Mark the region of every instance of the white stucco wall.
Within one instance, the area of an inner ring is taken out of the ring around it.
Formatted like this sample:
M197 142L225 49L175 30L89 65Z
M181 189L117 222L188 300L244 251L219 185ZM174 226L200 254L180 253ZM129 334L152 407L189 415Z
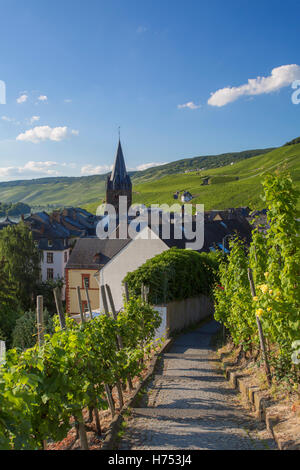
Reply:
M100 284L103 285L107 284L110 286L117 311L121 309L123 305L123 295L124 291L122 282L128 272L134 271L149 259L169 249L169 247L158 237L151 231L152 240L150 237L150 229L147 227L137 238L133 240L110 261L100 272ZM103 307L100 297L100 309L104 308Z
M69 253L70 249L68 247L67 249L60 251L43 250L43 257L41 263L41 269L42 281L45 282L47 281L47 269L50 268L54 270L54 280L58 278L65 278L65 267L67 263L64 260L64 253L67 252L67 262L69 258ZM53 253L53 263L47 263L47 253ZM62 293L64 301L65 295L65 287Z

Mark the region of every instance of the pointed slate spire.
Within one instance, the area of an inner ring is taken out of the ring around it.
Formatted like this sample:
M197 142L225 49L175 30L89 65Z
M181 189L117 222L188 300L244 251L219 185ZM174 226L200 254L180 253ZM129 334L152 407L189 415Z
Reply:
M131 182L130 178L127 173L124 158L121 143L119 139L117 152L112 172L108 182L109 187L112 189L125 189L131 187Z

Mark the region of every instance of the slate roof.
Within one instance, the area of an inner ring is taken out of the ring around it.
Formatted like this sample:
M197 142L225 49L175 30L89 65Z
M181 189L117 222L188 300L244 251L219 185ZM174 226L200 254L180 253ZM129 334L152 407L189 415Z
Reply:
M33 214L30 218L26 219L26 223L32 231L35 239L39 239L44 238L50 239L69 238L70 236L70 231L65 227L53 220L51 222L49 215L44 212L40 212L42 213Z
M129 243L130 243L131 239L101 239L94 237L96 238L83 238L78 240L71 254L66 267L68 269L93 269L98 270L106 264Z
M233 220L226 220L225 222L221 221L205 221L204 238L204 245L202 251L210 252L211 247L217 246L219 249L222 246L224 237L227 235L233 235L237 233L241 239L245 240L248 245L251 240L251 231L252 229L250 225L247 221ZM225 246L228 247L228 236L225 242Z
M241 239L245 240L247 244L250 244L251 238L251 232L252 228L246 219L231 219L233 220L219 221L205 221L204 228L204 243L203 248L199 251L204 251L209 252L211 247L215 245L221 248L220 246L223 242L223 238L227 235L233 235L237 233ZM180 229L183 237L178 239L176 237L177 231L172 223L170 226L170 238L164 238L166 232L164 232L162 223L160 222L157 229L155 232L159 237L169 248L174 247L182 249L186 249L186 243L191 243L196 240L187 239L183 229ZM196 230L196 222L194 217L192 224L192 229L194 233ZM118 237L119 229L119 225L115 232L115 236ZM143 229L143 225L137 228L137 232ZM147 226L151 228L150 219ZM142 223L147 225L146 218ZM228 236L225 243L228 247Z
M52 252L53 251L63 251L69 248L68 241L65 245L64 239L60 239L56 238L51 240L52 242L52 246L49 246L48 243L49 238L40 238L36 241L38 241L38 248L41 250Z

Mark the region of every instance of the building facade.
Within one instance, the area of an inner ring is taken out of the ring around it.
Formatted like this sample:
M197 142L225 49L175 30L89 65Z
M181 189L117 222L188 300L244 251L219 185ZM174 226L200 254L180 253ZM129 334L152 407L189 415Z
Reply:
M72 315L80 313L78 300L77 287L79 287L81 295L83 312L87 310L87 301L85 289L85 282L87 282L88 291L90 300L91 307L93 312L99 311L100 304L99 283L96 275L103 267L107 263L116 256L119 252L131 240L107 239L101 239L94 237L92 238L83 238L78 240L71 254L65 270L66 276L66 304L67 312Z

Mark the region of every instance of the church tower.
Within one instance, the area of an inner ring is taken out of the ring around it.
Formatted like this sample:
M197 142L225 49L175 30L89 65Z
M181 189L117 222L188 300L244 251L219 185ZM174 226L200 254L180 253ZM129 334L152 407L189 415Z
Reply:
M119 206L119 196L127 196L127 205L129 209L132 203L132 185L130 177L127 173L124 158L121 143L119 139L119 141L117 152L112 172L110 176L108 176L106 188L106 203L114 206L117 213Z

